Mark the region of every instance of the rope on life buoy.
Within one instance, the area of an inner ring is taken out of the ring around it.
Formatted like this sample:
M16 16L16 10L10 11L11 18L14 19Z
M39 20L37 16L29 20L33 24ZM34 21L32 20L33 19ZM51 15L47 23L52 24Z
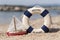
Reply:
M45 33L49 32L49 28L47 27L50 27L51 22L49 12L48 10L41 7L32 7L34 8L30 8L25 11L23 16L22 23L25 27L27 29L27 33L36 32L45 32ZM44 19L44 23L42 27L41 25L41 28L37 29L31 28L33 27L29 25L29 19L33 14L37 14L36 13L40 14Z

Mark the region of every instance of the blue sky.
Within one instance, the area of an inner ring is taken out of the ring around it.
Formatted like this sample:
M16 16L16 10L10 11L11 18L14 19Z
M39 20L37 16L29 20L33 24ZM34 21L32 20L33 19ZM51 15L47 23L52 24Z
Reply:
M14 5L12 4L17 5L33 5L36 4L45 5L49 4L47 5L51 4L50 5L54 4L58 4L59 5L60 4L60 0L0 0L0 4L4 4L2 5L7 4L9 4Z

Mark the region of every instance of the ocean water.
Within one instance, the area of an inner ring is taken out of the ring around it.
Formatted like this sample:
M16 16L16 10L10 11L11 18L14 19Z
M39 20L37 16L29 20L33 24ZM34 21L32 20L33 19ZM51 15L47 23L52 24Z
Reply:
M16 16L21 22L22 18L22 14L23 16L24 12L1 12L0 10L0 24L3 24L10 23L13 17L14 16ZM60 15L60 10L49 10L51 16L56 16ZM42 17L38 14L33 15L30 19L33 20L40 18Z

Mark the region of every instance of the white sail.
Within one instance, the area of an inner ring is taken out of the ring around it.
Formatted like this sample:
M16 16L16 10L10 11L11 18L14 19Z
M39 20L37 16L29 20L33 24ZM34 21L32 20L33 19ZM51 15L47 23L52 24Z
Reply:
M11 32L22 31L23 30L24 32L24 26L22 26L22 22L14 16L12 19L11 23L10 24L7 32Z

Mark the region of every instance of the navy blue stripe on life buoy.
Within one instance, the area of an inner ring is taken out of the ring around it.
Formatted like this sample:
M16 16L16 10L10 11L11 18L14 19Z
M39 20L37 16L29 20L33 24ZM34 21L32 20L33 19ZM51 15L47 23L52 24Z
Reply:
M33 30L33 28L31 26L27 29L27 33L31 33Z
M40 15L43 17L45 17L49 12L49 11L45 9Z
M44 25L41 27L42 29L45 33L49 32L49 28L48 30L47 26Z
M27 10L24 12L24 16L25 15L29 18L33 15Z

